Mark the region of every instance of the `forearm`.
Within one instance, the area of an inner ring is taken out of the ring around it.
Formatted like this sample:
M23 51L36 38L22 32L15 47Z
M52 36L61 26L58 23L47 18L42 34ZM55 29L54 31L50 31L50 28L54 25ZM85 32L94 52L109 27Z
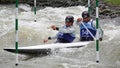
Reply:
M75 24L77 25L81 25L81 22L77 22L76 20Z
M75 31L75 29L73 28L65 28L67 29L63 28L59 28L59 32L66 33L74 33Z

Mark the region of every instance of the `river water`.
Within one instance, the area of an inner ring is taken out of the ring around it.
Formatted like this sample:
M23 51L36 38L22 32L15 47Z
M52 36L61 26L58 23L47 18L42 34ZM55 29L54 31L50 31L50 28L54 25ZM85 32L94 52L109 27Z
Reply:
M0 68L120 68L120 31L120 17L113 19L104 19L100 20L100 24L104 31L104 37L102 42L100 42L100 63L96 63L96 48L95 43L91 43L91 44L85 47L81 48L72 48L66 49L68 48L61 49L57 54L56 52L50 55L45 56L41 56L31 57L24 55L19 55L19 65L17 66L13 65L15 64L15 54L4 51L3 49L7 47L14 47L15 45L15 12L15 6L13 5L0 5ZM37 14L37 22L34 22L34 13L35 12L31 11L31 7L26 5L20 5L19 14L18 19L19 17L19 46L31 46L43 44L43 40L49 36L52 36L56 34L57 32L52 30L48 28L49 26L54 24L58 26L60 26L64 24L64 18L68 15L73 15L75 18L76 19L81 16L82 11L86 10L88 9L83 6L78 6L70 7L62 8L64 7L57 8L47 7L43 9L38 9ZM77 37L75 41L77 41L79 36L79 27L75 25L76 30L77 32L76 33ZM46 44L54 42L54 40L52 41L50 41L47 43Z

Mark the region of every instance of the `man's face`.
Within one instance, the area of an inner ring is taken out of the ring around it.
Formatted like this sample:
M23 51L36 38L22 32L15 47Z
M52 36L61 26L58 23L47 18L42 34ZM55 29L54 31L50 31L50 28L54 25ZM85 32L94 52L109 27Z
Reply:
M86 22L90 21L90 17L86 17L88 18L83 18L83 21Z
M67 22L65 23L67 27L68 27L72 25L72 22Z

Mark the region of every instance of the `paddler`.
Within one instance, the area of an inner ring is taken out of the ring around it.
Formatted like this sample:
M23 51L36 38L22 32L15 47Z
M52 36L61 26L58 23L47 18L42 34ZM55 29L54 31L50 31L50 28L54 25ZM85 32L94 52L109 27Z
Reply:
M74 18L73 16L67 16L65 19L65 25L62 27L58 27L54 25L53 25L50 27L54 30L57 30L59 32L55 35L57 36L52 37L48 37L48 38L44 40L44 43L48 42L48 40L57 39L55 43L69 43L73 42L73 41L75 38L75 30L73 26Z
M87 12L89 11L86 11L82 12L82 18L78 18L76 24L79 25L80 29L80 41L92 41L96 39L96 33L97 31L94 24L95 24L91 18L89 13ZM99 33L100 31L99 37L99 40L102 40L102 36L100 36L100 35L104 33L101 32L103 32L101 28L100 30Z

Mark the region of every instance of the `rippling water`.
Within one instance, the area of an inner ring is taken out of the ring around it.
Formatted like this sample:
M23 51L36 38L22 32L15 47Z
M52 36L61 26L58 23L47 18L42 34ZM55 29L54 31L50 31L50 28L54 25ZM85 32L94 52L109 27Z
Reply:
M65 49L67 48L61 49L58 53L54 53L50 55L42 57L40 56L34 57L30 57L23 55L19 55L19 65L16 67L14 66L15 60L15 54L4 51L3 48L8 47L14 47L15 43L15 21L14 23L15 17L15 9L14 5L0 5L0 68L116 68L120 68L120 35L120 17L113 19L108 19L100 20L100 24L104 31L104 38L102 42L100 42L100 63L97 64L95 61L96 61L96 54L95 43L92 43L86 47L80 48L75 49L77 48L71 49L73 48ZM34 22L34 12L30 10L31 8L30 6L26 5L21 5L19 9L19 46L30 46L34 45L43 44L43 39L49 37L47 36L52 36L56 34L56 31L52 31L51 29L48 29L49 26L54 24L58 26L60 26L64 24L64 18L68 15L73 15L75 18L76 19L79 17L81 17L81 12L85 10L87 10L88 9L82 6L79 6L63 8L64 7L57 8L47 7L43 9L39 9L37 12L37 22ZM76 34L79 35L79 29L76 25ZM50 43L54 41L52 41L47 42ZM78 39L77 37L76 42Z

